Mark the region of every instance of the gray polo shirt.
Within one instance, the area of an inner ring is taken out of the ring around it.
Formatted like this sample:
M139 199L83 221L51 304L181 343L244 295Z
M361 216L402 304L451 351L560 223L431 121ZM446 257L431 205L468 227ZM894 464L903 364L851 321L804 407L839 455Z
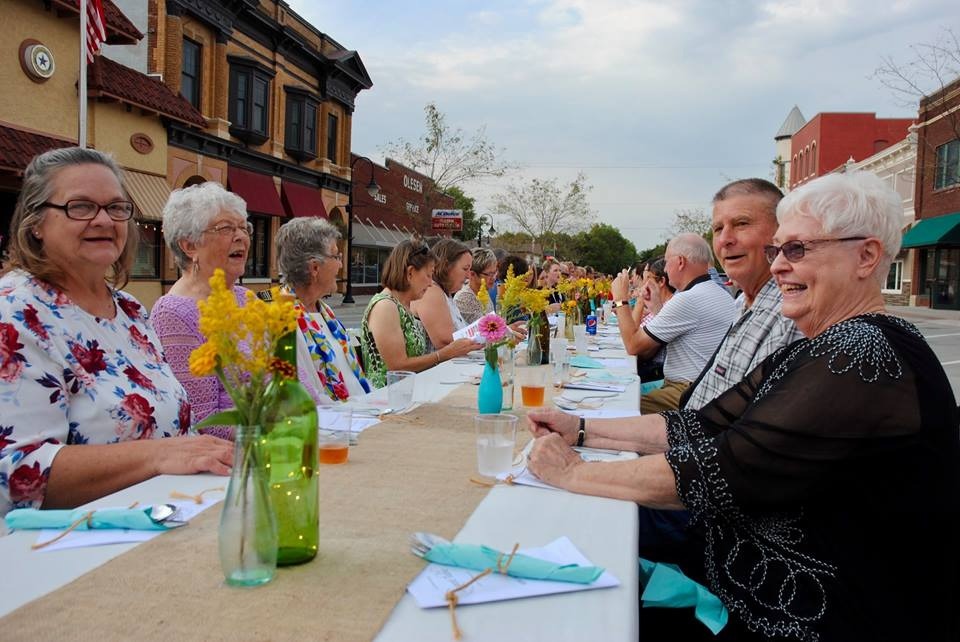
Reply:
M664 377L669 380L690 382L695 381L737 316L737 305L727 291L710 280L706 274L694 280L685 290L675 293L654 318L643 327L652 339L666 346L666 356L664 364Z

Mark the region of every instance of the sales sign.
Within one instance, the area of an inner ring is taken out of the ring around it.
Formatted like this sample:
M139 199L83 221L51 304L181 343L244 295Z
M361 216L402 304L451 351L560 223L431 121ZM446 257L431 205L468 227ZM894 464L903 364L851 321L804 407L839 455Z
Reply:
M432 212L432 230L462 231L463 227L463 215L462 210L450 210L434 209Z

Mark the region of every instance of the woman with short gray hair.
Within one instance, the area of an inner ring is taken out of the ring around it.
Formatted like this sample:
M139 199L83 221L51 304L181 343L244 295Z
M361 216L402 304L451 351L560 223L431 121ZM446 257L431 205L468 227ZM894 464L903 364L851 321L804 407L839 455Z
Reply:
M298 327L305 341L314 367L322 385L322 391L334 401L347 400L350 396L367 394L371 390L345 328L322 298L336 292L338 275L343 264L343 256L337 246L341 236L338 230L326 220L315 218L296 218L281 227L275 239L278 255L278 263L286 285L296 297L296 306L299 314Z
M497 274L497 258L491 250L484 248L475 248L472 252L472 260L467 279L459 290L455 293L453 298L465 322L471 324L486 313L492 311L492 305L488 296L486 305L480 302L479 293L481 288L488 289L494 286Z

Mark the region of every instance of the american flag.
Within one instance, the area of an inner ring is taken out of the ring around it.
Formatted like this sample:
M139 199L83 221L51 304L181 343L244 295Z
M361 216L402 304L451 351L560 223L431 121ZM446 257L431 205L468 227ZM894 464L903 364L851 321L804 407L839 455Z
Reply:
M101 0L87 0L86 4L87 16L87 36L86 41L87 59L88 63L92 63L95 54L99 52L101 45L106 39L105 22L103 8Z

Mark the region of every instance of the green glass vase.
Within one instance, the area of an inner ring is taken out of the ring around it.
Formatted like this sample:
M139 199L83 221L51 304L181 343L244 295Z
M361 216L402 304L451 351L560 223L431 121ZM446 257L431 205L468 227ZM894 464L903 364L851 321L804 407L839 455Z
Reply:
M271 384L277 386L277 400L266 422L266 444L267 460L265 464L269 473L270 500L276 520L278 533L277 566L299 564L313 559L317 555L319 534L318 493L318 420L315 402L297 378L277 381ZM296 336L294 331L280 340L276 356L291 366L296 373Z

